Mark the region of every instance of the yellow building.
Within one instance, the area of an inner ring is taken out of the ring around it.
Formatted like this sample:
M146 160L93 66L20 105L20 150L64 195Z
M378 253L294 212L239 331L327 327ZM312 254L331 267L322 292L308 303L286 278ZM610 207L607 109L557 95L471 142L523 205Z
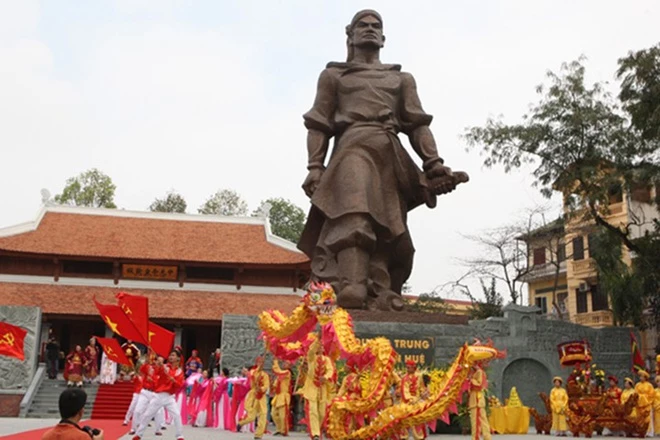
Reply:
M461 300L442 298L437 298L442 301L438 303L438 310L448 315L452 315L469 316L472 306L472 302L467 300ZM404 294L403 297L409 305L415 304L419 298L417 296Z
M614 324L607 293L599 289L596 268L590 254L591 237L595 230L595 224L591 221L584 221L584 216L577 211L566 223L560 219L518 238L527 244L529 272L523 280L528 283L529 304L536 305L541 309L541 313L591 327L599 327L610 326ZM638 238L653 228L653 219L660 218L658 211L650 202L655 195L655 189L644 186L629 193L616 188L610 191L609 204L605 218L609 224L621 227L630 226L632 238ZM645 334L642 345L648 355L652 354L658 343L657 331L650 331ZM569 204L581 203L572 194L564 199L564 212L568 212ZM623 261L631 265L631 254L624 246L621 250Z

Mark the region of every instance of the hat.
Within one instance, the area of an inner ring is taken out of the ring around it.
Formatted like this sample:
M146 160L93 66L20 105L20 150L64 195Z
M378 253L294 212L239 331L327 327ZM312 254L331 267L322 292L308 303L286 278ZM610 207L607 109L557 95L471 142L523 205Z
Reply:
M631 378L627 377L625 378L624 379L624 383L626 382L632 384L630 385L634 385L634 381Z
M641 377L645 377L646 379L650 378L650 374L645 370L640 370L636 373Z
M410 366L415 367L417 366L417 363L413 360L410 359L405 362L406 366Z
M559 376L555 376L552 381L553 381L553 383L556 381L558 381L563 384L563 379Z
M615 381L613 382L618 383L618 378L616 377L616 376L612 375L608 376L608 378L609 381Z

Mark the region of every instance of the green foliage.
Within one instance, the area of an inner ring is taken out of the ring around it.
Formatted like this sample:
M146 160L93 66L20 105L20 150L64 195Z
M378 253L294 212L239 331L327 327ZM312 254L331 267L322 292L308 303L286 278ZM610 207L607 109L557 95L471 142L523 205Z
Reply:
M607 293L613 316L616 325L633 325L639 327L643 326L644 293L643 278L625 263L622 259L622 242L619 236L609 231L602 229L598 233L591 235L589 251L591 257L595 261L598 273L598 288Z
M295 243L299 241L301 235L305 224L306 216L303 210L288 200L283 198L270 198L262 201L258 209L253 212L252 216L268 215L270 222L272 233L275 235Z
M110 208L115 210L114 196L116 188L109 176L95 168L84 172L78 176L67 179L66 184L61 194L57 194L54 198L56 203L78 206Z
M471 319L480 320L486 319L490 317L499 317L503 316L503 299L502 295L497 292L495 278L491 278L491 283L488 287L482 280L480 280L485 301L479 301L470 295L472 305L469 310Z
M660 141L660 44L647 49L641 50L635 52L631 51L627 56L618 60L619 66L617 76L622 82L619 97L625 109L631 116L632 125L639 131L644 139Z
M660 220L655 219L655 231L635 240L639 250L639 257L633 259L633 272L640 280L647 304L650 308L650 317L644 321L642 327L655 325L656 326L660 324Z
M548 72L549 85L536 88L540 99L523 118L523 123L508 125L499 120L489 119L484 127L473 127L468 129L465 136L470 146L480 146L485 157L484 166L502 165L506 173L525 164L533 164L535 183L548 198L555 189L567 194L576 193L585 198L588 206L607 205L608 187L620 183L618 173L603 172L603 164L619 159L627 168L637 164L641 158L634 138L627 128L627 119L621 115L614 101L599 82L589 87L584 84L585 67L578 61L563 65L559 74Z
M185 213L187 206L185 199L179 194L173 191L167 193L165 198L160 199L156 198L149 207L148 209L153 212Z
M245 216L248 212L248 205L237 192L231 189L222 189L210 196L202 206L197 210L201 214L227 216Z
M657 206L660 201L660 139L658 135L660 93L660 47L656 47L630 54L619 61L618 75L623 81L620 95L623 111L612 96L605 92L602 84L585 85L585 69L581 60L563 65L559 73L548 73L549 84L536 89L541 98L523 117L522 124L506 124L499 120L489 119L483 127L467 128L465 136L470 147L478 147L485 156L484 165L490 167L498 165L508 172L531 163L536 186L548 198L555 189L563 193L568 209L567 215L588 222L592 221L620 241L635 256L632 270L618 262L610 255L599 259L599 272L613 302L612 307L619 323L638 323L643 320L642 313L644 307L651 305L656 320L660 319L658 250L660 246L660 227L642 239L634 237L632 226L648 225L648 219L630 214L630 224L621 226L607 222L611 194L622 191L628 196L641 185L656 188L656 199L649 202ZM643 291L643 301L638 297Z

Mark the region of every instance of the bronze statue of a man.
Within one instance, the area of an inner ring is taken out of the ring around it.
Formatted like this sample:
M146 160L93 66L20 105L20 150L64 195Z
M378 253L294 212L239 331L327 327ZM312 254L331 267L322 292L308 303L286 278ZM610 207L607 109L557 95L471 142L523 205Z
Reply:
M339 306L351 309L367 307L384 310L402 310L401 288L411 273L414 249L407 225L407 212L422 204L435 207L437 195L452 191L458 183L467 181L466 173L454 173L444 165L429 127L432 117L422 110L413 75L401 71L401 65L381 64L379 53L385 42L382 18L375 10L364 10L357 13L346 29L348 52L347 62L331 62L321 74L313 107L303 117L308 131L307 144L309 173L302 187L313 203L298 247L312 259L312 278L331 282L338 294ZM423 162L423 171L418 168L401 144L397 136L400 131L407 135L414 150ZM335 138L332 155L325 166L329 140Z

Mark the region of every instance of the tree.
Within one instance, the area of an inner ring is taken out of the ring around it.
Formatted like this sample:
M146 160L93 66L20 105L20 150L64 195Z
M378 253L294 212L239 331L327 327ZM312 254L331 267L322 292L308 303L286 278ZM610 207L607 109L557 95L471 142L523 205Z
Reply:
M576 194L569 215L585 214L602 226L614 230L619 228L608 224L604 217L608 212L610 193L622 184L632 188L638 180L638 173L649 168L657 168L648 164L649 155L653 150L649 142L641 140L628 126L627 118L621 113L611 97L599 82L588 88L584 83L585 67L578 61L562 65L561 74L549 72L550 86L546 89L541 85L537 89L542 98L523 118L523 123L507 125L500 120L489 119L484 127L472 127L467 130L465 137L471 147L480 147L485 156L484 165L488 167L501 165L507 173L528 163L535 167L532 173L536 185L544 196L550 197L554 190L562 192L567 199ZM634 251L635 245L628 239L625 245Z
M148 209L153 212L185 213L187 206L185 199L179 194L173 191L169 191L165 198L160 199L156 198L149 207Z
M98 207L115 209L114 196L116 188L111 178L97 169L93 168L82 173L78 176L67 179L66 184L61 194L57 194L54 198L55 202L61 204L65 204L77 206Z
M491 282L488 287L481 279L480 281L485 300L483 301L478 301L470 294L469 289L463 292L470 298L472 305L469 310L471 319L482 320L492 317L499 317L503 316L503 300L502 295L497 292L495 278L491 278Z
M523 123L507 125L500 120L489 119L483 127L467 128L465 136L471 148L478 147L485 156L484 165L488 167L501 165L507 173L526 164L533 165L532 175L542 194L549 197L555 189L564 195L568 219L577 218L587 223L592 221L601 228L616 236L635 257L635 265L638 275L652 283L658 280L658 267L653 264L655 245L644 244L632 232L632 226L647 227L650 220L632 215L629 224L621 226L607 222L611 195L625 191L630 194L642 183L657 187L660 182L660 164L658 160L658 142L643 135L644 129L631 129L629 115L622 111L611 95L605 92L602 84L584 85L585 68L580 60L563 65L559 74L548 72L549 87L539 86L537 90L541 98L523 117ZM624 109L635 110L635 98L627 98L624 93ZM660 228L656 227L655 232L648 235L647 241L653 243L660 239ZM633 70L623 67L619 69L622 75L630 74ZM651 298L659 296L656 289L651 294ZM636 81L628 81L631 88L636 85Z
M272 232L275 235L295 243L299 241L301 235L305 224L306 216L303 210L288 200L283 198L270 198L262 201L259 207L253 212L252 216L265 216L269 218Z
M511 226L507 226L484 231L476 235L464 235L465 238L477 244L480 248L479 256L461 260L462 264L468 268L468 274L470 278L491 278L506 285L511 302L518 303L524 287L523 276L529 272L526 249L516 239L521 233L519 229Z
M622 261L622 243L618 236L601 228L598 232L592 233L589 248L590 256L594 259L598 273L598 288L607 293L615 325L633 325L637 327L644 327L643 313L644 307L643 278L636 275L634 270Z
M210 196L202 206L197 210L201 214L227 216L245 216L248 212L248 205L237 192L231 189L222 189Z
M660 141L660 44L650 48L634 52L632 51L626 56L618 60L619 68L616 75L622 82L619 97L626 111L630 114L633 127L640 132L643 139Z

